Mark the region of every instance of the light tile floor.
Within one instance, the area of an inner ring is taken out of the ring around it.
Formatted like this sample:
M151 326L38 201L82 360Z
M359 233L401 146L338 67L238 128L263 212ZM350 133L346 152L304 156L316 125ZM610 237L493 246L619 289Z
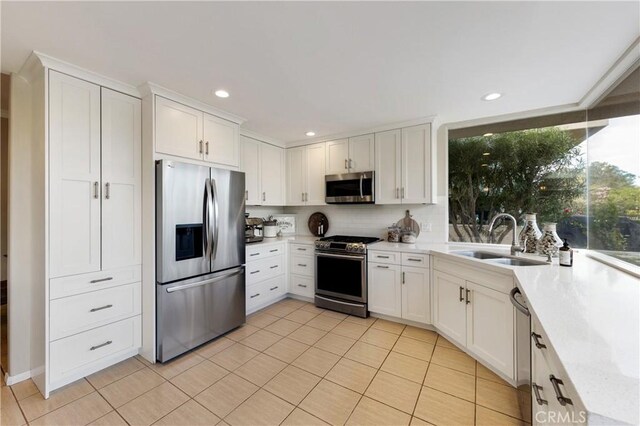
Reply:
M1 424L92 425L307 425L512 425L523 424L518 408L516 390L435 332L374 318L363 319L317 308L311 304L287 298L249 317L246 325L167 364L152 365L140 357L132 358L60 389L45 401L30 380L2 389Z

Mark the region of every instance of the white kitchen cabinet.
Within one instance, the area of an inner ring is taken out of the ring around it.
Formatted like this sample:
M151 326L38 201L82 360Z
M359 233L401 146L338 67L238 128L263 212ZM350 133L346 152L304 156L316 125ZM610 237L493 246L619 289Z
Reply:
M420 254L380 251L368 251L368 297L369 311L426 324L430 323L430 275L428 255Z
M434 299L433 312L433 324L440 330L457 343L464 346L466 342L466 308L464 295L465 289L465 283L464 279L449 275L436 270L433 274L433 295Z
M433 203L432 182L433 177L431 145L431 124L424 124L375 134L375 143L376 173L375 179L376 191L376 204L420 204Z
M139 99L102 87L102 186L103 190L102 205L102 269L107 270L141 264L141 104Z
M204 112L203 119L204 160L218 164L234 167L239 167L239 157L240 153L238 133L240 128L237 124Z
M400 265L396 265L368 263L368 308L370 312L382 314L400 318L402 315L402 283L401 278L402 274Z
M286 250L284 241L273 244L267 244L247 245L246 250L246 313L250 314L279 300L285 296L287 291L287 279L285 254Z
M335 174L371 171L375 169L374 134L368 134L350 138L326 142L326 174Z
M245 196L247 205L265 205L280 206L285 204L284 193L285 163L284 165L284 149L243 136L241 136L241 169L245 174Z
M199 160L203 159L204 148L203 135L203 123L204 117L203 112L185 105L160 96L155 96L156 108L156 152Z
M312 245L298 244L290 244L289 249L289 286L288 291L293 294L305 297L309 299L314 297L315 265L314 249Z
M239 166L240 149L239 142L239 125L235 123L161 96L155 95L155 116L156 130L155 134L156 152L197 160L201 160L228 167L235 168Z
M466 346L472 352L480 356L496 368L512 377L514 369L514 310L508 295L467 280L466 285L467 322L466 327Z
M50 241L49 245L50 261L50 278L99 271L101 267L101 139L100 86L51 70L49 82L49 138L50 144L49 157L49 202Z
M325 183L324 179L325 173L325 143L318 144L288 149L287 150L287 205L295 206L298 205L321 205L325 204Z

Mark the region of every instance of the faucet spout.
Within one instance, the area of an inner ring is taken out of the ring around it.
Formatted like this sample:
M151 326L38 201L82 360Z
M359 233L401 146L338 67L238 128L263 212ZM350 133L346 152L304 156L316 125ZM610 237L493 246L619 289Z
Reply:
M511 255L516 256L523 251L523 248L518 244L517 239L517 221L514 216L507 213L497 213L492 219L489 226L489 231L490 241L494 240L493 239L493 229L496 222L498 218L504 217L511 220L513 224L513 235L512 242L510 250Z

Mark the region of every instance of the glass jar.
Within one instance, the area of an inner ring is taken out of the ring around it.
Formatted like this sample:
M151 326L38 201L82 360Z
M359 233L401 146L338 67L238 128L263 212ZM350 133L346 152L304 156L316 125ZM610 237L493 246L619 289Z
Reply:
M538 243L538 253L545 255L551 254L552 257L558 257L559 248L563 246L563 244L559 236L556 231L556 223L548 223L544 225L544 232Z
M400 242L401 234L401 228L395 225L393 225L387 228L387 238L388 242Z
M525 214L525 223L524 227L520 233L519 238L520 242L520 246L524 248L525 253L536 253L539 240L542 236L542 233L537 225L536 214L530 214Z

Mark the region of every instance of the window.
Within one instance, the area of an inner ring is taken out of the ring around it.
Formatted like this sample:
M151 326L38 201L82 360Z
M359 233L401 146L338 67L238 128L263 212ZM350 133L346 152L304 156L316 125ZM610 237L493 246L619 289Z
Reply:
M491 239L488 228L490 221L498 212L513 214L522 226L525 213L535 213L540 229L546 223L557 223L557 233L562 238L567 238L573 247L591 249L640 266L640 71L636 70L597 105L588 110L452 130L449 134L449 241L485 243L492 241L505 244L510 243L513 233L510 222L498 223Z

